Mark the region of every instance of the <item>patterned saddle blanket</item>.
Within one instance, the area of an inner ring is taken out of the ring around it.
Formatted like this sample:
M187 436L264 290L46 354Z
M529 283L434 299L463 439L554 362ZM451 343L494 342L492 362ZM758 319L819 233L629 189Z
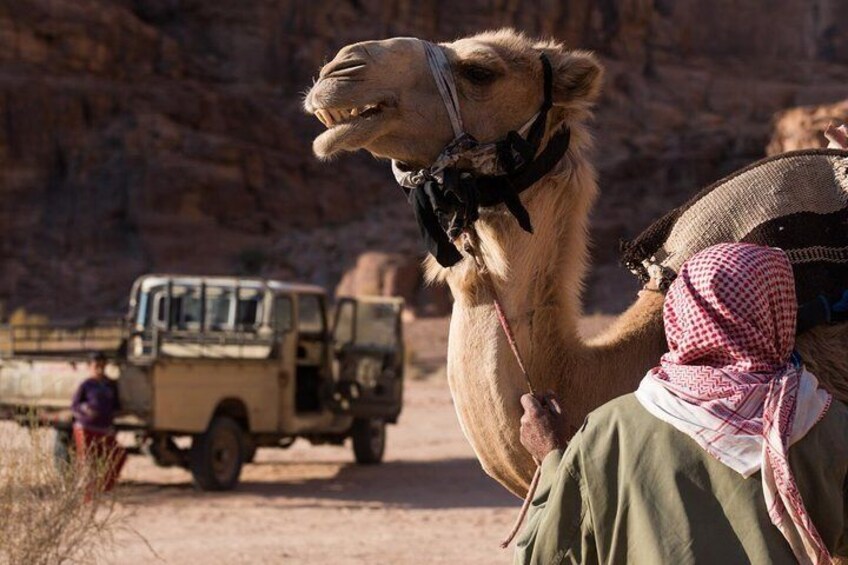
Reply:
M683 262L697 252L718 243L739 241L781 248L787 253L795 274L797 299L799 304L799 333L818 324L848 321L848 149L817 149L785 153L759 161L705 188L691 199L654 223L633 240L622 244L622 262L646 285L664 292L674 279Z

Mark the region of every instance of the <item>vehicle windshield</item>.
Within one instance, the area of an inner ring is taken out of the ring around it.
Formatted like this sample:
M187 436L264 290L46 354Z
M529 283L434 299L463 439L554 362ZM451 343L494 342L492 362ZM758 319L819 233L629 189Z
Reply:
M169 327L174 330L211 332L232 331L255 331L264 321L263 307L265 296L262 290L254 288L239 288L235 285L209 284L204 287L202 284L172 284L170 299L168 285L162 284L140 290L135 308L131 318L137 329L148 329L154 326L162 328Z
M395 304L362 302L357 305L358 310L357 315L355 336L357 344L379 347L392 348L397 345L398 329L398 308Z
M322 300L318 295L303 294L299 296L298 330L303 333L323 334L325 330L325 320Z

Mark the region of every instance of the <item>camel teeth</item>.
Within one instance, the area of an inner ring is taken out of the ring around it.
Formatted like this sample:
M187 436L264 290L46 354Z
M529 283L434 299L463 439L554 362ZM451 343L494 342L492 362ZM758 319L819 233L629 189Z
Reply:
M334 120L331 114L325 109L318 109L315 113L316 117L328 128L332 127L334 124Z
M349 122L359 117L370 110L379 108L380 104L369 104L364 106L351 108L323 108L315 110L314 115L328 128L341 124Z

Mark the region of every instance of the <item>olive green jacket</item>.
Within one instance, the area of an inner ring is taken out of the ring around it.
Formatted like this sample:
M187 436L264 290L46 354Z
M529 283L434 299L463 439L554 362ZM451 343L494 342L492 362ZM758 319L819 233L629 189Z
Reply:
M524 529L517 543L515 563L551 564L568 563L689 564L796 563L789 546L767 515L759 472L747 479L710 456L689 437L649 414L632 394L610 402L591 414L564 453L555 450L543 460L541 480ZM848 470L848 408L835 400L821 421L789 451L790 464L809 513L832 555L848 556L848 504L846 497Z

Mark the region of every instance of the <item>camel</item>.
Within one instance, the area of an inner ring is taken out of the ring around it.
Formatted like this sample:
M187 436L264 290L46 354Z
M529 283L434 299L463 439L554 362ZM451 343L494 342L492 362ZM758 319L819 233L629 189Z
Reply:
M570 429L576 433L589 412L617 396L634 391L647 370L656 365L666 347L662 325L662 293L646 291L600 335L585 341L577 330L587 263L588 215L598 192L596 173L588 157L593 142L586 124L601 86L603 69L592 53L568 49L554 41L536 41L507 28L442 44L458 87L461 115L467 131L480 141L496 140L530 120L539 107L543 94L539 53L546 54L553 67L553 103L542 144L564 125L571 129L571 144L559 164L520 196L533 221L534 234L524 232L502 206L483 210L475 225L479 237L478 250L510 321L536 390L551 390L558 395ZM414 38L395 38L347 45L324 68L303 101L306 112L316 115L328 128L313 141L313 152L323 160L342 152L364 149L379 158L395 159L416 167L428 167L453 137L450 120L428 65L422 41ZM485 472L518 496L524 496L537 465L519 443L520 396L528 389L494 312L492 291L464 249L462 261L448 269L429 259L425 268L430 280L447 282L454 298L448 345L447 377L461 426ZM799 337L798 348L814 372L844 400L848 397L848 325L819 327Z

